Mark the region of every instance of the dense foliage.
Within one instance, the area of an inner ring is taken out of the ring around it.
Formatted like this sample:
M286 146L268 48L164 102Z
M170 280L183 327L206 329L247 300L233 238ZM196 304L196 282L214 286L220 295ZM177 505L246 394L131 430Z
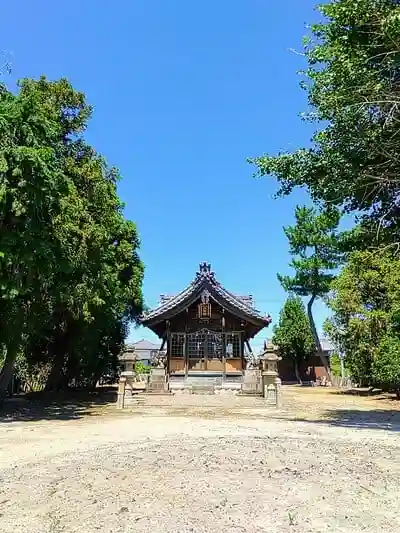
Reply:
M346 364L352 375L360 382L366 384L374 384L388 388L400 388L400 351L396 352L400 345L400 259L393 258L390 254L364 251L353 253L341 274L332 285L332 292L328 302L334 314L326 323L326 330L335 343L346 355Z
M315 124L318 128L308 147L289 153L262 156L251 160L256 166L258 176L274 175L280 184L278 196L290 194L297 185L306 188L315 202L324 210L337 210L355 215L356 228L341 238L340 246L346 261L345 267L336 280L322 279L326 292L332 290L329 302L333 315L326 326L329 335L346 357L346 365L353 377L362 383L398 389L400 381L400 346L397 327L398 305L398 284L400 237L400 130L398 126L400 117L400 2L393 0L335 0L320 5L321 22L310 26L310 33L304 41L304 54L308 65L303 74L302 88L308 92L309 108L302 118ZM337 248L333 242L332 253L336 254ZM302 286L300 272L297 285Z
M400 131L398 125L400 117L400 3L393 0L337 0L320 5L319 9L323 16L322 22L311 26L311 33L305 41L304 50L308 65L302 85L308 92L310 110L304 118L322 126L313 136L311 147L275 156L268 155L253 159L260 176L271 174L276 176L280 184L280 194L288 194L297 186L306 186L313 199L329 205L342 206L347 212L358 212L364 232L374 239L400 242L399 205L400 181Z
M315 345L313 336L308 318L306 314L304 305L300 297L296 296L290 295L286 301L280 313L278 323L274 328L272 341L278 348L280 356L285 359L289 359L293 362L293 366L298 383L302 383L301 372L302 364L306 362L315 352Z
M0 96L0 342L6 355L0 376L0 396L9 383L16 359L22 355L29 367L35 368L40 363L50 368L47 378L47 388L92 384L102 375L116 372L119 351L126 335L129 321L134 320L142 309L142 286L143 266L137 254L139 242L135 225L124 218L122 205L117 195L116 184L119 178L117 170L107 167L104 159L82 138L92 111L83 94L75 91L67 80L52 82L42 78L38 81L26 79L21 82L18 94L12 94L3 87Z

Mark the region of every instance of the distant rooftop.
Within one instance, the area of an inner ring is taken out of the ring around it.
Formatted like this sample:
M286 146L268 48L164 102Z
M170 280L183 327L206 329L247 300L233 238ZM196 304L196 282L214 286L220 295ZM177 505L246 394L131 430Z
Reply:
M326 352L330 352L335 350L335 348L333 344L327 339L320 339L322 350Z
M142 340L136 341L137 342L127 344L126 347L129 351L134 349L135 351L142 350L159 350L160 346L160 344L156 344L152 342L145 339L140 339Z

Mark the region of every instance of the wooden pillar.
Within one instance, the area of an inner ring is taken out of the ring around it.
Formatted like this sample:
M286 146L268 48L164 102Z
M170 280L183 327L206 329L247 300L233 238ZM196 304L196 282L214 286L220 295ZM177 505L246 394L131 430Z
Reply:
M223 377L225 380L226 376L226 343L225 326L225 322L224 309L222 309L221 325L222 337L222 353L223 373Z
M171 321L167 320L166 325L167 348L166 367L166 373L169 379L170 371L170 367L171 347L172 349L171 342L170 322Z
M253 366L254 361L253 351L252 350L251 346L249 342L249 340L248 338L244 341L246 345L249 352L251 358L252 364ZM246 360L244 358L245 364L245 369L243 370L247 370L248 367L247 364ZM251 366L252 369L254 367L252 366Z
M188 373L188 368L189 364L188 357L188 344L187 340L188 328L188 320L189 308L186 308L185 323L184 343L183 352L184 357L185 373L185 379L187 379Z
M245 341L245 345L246 344L250 354L253 354L251 347L251 346L248 339Z
M187 378L188 374L188 349L187 336L187 332L185 332L184 335L184 343L183 350L184 356L185 374L185 379Z
M240 351L242 366L242 372L244 371L245 367L244 347L244 336L242 332L240 334Z

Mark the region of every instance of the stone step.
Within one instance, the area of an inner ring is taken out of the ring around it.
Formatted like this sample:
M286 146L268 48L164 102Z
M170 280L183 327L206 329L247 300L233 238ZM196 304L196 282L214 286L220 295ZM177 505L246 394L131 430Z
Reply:
M124 407L133 407L143 405L145 405L145 398L141 395L134 395L132 396L125 396L124 403Z
M187 379L185 381L188 385L199 386L199 387L206 386L210 386L221 385L223 380L222 377L218 376L212 377L214 376L202 376L196 377L198 376L192 376L188 375Z
M192 394L205 395L211 395L215 394L215 387L211 386L199 386L193 385L190 387Z

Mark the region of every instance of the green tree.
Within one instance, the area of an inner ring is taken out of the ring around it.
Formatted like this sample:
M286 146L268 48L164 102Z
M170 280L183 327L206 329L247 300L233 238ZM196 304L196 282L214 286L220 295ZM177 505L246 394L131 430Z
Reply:
M56 284L56 265L60 258L60 243L55 234L53 219L60 216L62 212L61 200L68 184L59 170L56 152L65 136L65 125L60 119L60 113L66 120L71 110L71 122L75 122L75 129L78 133L86 112L83 106L82 95L65 90L63 104L50 106L40 98L39 91L32 91L32 82L26 80L21 83L20 93L16 96L5 90L0 93L0 255L1 266L0 305L0 327L2 342L6 349L6 356L0 376L0 398L9 382L17 354L22 350L27 337L50 311L52 287Z
M288 194L297 186L306 186L314 201L321 201L329 206L340 206L345 210L359 215L364 237L373 242L384 240L390 243L400 241L400 157L400 137L398 125L400 117L400 3L393 0L337 0L320 5L318 9L323 16L320 23L312 25L310 34L305 40L304 51L308 67L301 85L308 92L309 110L303 117L320 127L311 140L311 146L289 153L263 156L250 160L256 165L258 176L275 175L280 183L279 194Z
M126 333L127 323L141 313L143 266L137 254L139 242L134 224L124 219L123 208L116 191L118 171L108 168L101 156L85 143L83 135L92 111L83 94L75 91L66 79L50 83L43 77L39 81L22 80L18 95L5 90L0 93L0 341L6 353L0 376L0 398L9 382L17 355L22 352L33 366L41 362L51 366L49 382L93 380L114 359Z
M346 365L352 377L364 385L394 386L397 380L396 373L400 372L400 367L397 368L399 357L396 351L400 337L400 260L386 251L380 253L369 251L362 251L351 254L347 264L332 285L332 290L327 303L333 312L326 324L326 331L335 344L339 346L346 356Z
M374 382L385 390L394 390L398 398L400 399L400 340L398 337L389 334L383 338L378 347L377 352L374 358L372 366L372 373Z
M296 377L299 383L302 383L301 374L301 365L309 359L315 352L315 345L309 321L305 311L304 305L300 297L296 296L290 295L286 301L280 313L278 324L274 327L274 331L272 341L279 349L279 353L283 358L292 360Z
M333 352L330 356L330 365L333 376L340 378L349 376L348 370L347 370L345 362L339 354L335 352Z
M336 209L329 209L319 213L314 208L302 207L297 207L295 213L296 224L283 229L289 241L290 253L293 257L290 265L295 271L294 276L282 275L278 274L278 278L285 290L301 296L309 296L310 298L307 304L307 313L316 347L326 371L330 376L329 363L323 352L313 316L312 309L314 301L318 298L324 297L328 294L332 282L335 277L334 271L340 263L341 259L339 226L340 214Z

